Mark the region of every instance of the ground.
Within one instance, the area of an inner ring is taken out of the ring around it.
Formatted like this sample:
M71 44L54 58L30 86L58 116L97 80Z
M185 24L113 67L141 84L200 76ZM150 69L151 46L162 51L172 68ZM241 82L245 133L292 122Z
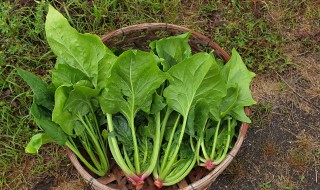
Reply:
M166 22L181 25L202 33L215 41L229 52L235 47L241 54L249 69L257 73L251 86L252 93L257 104L251 107L252 121L245 140L236 158L212 185L211 189L292 189L313 190L320 189L319 179L320 151L320 22L320 2L316 0L299 1L291 0L274 0L270 1L248 0L239 2L234 0L220 1L178 1L141 0L127 1L51 1L51 3L66 16L71 24L80 31L101 35L109 31L132 24L147 22ZM63 147L48 145L42 148L38 155L29 155L24 153L24 147L29 138L38 131L29 114L28 109L32 100L32 94L25 83L17 75L13 67L18 66L33 72L49 82L50 71L53 67L55 57L48 47L43 29L47 3L31 1L14 1L0 2L0 93L0 189L86 189L86 185L68 160Z

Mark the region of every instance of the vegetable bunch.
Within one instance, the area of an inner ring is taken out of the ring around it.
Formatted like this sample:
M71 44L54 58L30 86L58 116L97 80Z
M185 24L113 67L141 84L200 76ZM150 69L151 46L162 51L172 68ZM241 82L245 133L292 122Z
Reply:
M203 166L210 170L223 161L237 134L238 121L250 123L250 119L244 114L244 107L254 104L249 87L254 74L248 70L236 50L232 50L232 57L225 65L211 53L199 53L193 54L188 43L191 32L182 35L161 39L150 43L150 52L135 50L127 50L116 55L101 42L98 36L90 34L81 34L71 27L65 18L50 5L45 27L47 38L52 51L57 55L57 62L55 68L52 72L52 84L48 85L36 76L26 71L18 69L19 74L30 86L34 92L34 100L31 110L37 124L45 133L34 135L25 150L30 153L37 153L41 145L50 142L54 142L69 147L90 170L100 176L105 175L109 168L107 156L107 148L111 153L113 158L128 178L138 189L142 187L145 179L152 174L158 187L174 185L180 181L197 165Z

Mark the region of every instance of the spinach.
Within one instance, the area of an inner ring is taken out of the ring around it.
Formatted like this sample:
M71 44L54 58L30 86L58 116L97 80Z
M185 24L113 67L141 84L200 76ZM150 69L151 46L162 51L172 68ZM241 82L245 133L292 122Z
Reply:
M150 113L153 97L159 87L166 79L166 74L159 69L155 60L153 54L136 50L128 50L121 54L113 65L111 70L111 74L107 81L106 86L102 91L100 98L99 98L102 110L107 115L109 132L114 133L113 114L121 113L126 119L131 131L132 141L127 142L124 144L132 143L133 147L133 162L129 159L124 158L128 153L128 147L124 147L122 155L118 145L118 141L116 137L112 136L108 137L110 149L117 163L126 174L131 181L137 186L142 185L144 179L151 174L156 164L158 152L160 148L160 112L153 113L152 119L156 126L154 127L155 137L153 140L153 151L149 152L151 156L148 164L141 166L140 157L141 157L138 145L138 141L137 126L135 126L135 117L140 110L150 115Z
M52 50L57 56L56 66L52 71L52 84L49 85L33 74L24 70L17 68L18 73L29 85L34 93L34 101L30 109L36 123L44 131L33 136L26 147L26 153L37 153L42 144L53 142L66 146L72 150L89 170L100 176L104 176L109 168L107 153L107 148L109 148L113 158L127 177L138 189L142 187L145 179L152 173L156 184L159 188L176 184L188 175L195 165L203 166L210 170L223 161L232 145L237 133L236 128L238 121L250 123L250 119L245 115L244 108L255 103L249 90L250 83L255 74L248 71L239 54L233 48L231 58L224 66L220 59L216 59L212 53L199 53L193 54L188 43L191 32L154 41L149 44L151 51L113 49L117 55L104 45L96 35L78 33L59 12L49 5L49 10L46 21L45 27L47 39ZM86 156L80 153L84 151Z
M112 64L116 58L113 54L100 40L98 36L89 34L81 34L71 27L65 18L59 12L49 5L49 10L47 16L45 27L47 39L52 50L58 56L55 68L52 72L52 78L53 88L50 87L38 77L31 73L18 68L16 69L20 75L29 85L34 93L34 101L31 107L31 112L37 125L45 132L36 135L32 137L26 148L26 152L31 153L37 153L42 144L53 142L66 146L71 149L86 166L93 172L100 176L105 175L109 168L107 156L107 147L106 130L102 129L98 121L103 120L104 115L98 115L100 108L98 100L98 95L105 82ZM81 150L85 151L89 158L86 158L81 154Z

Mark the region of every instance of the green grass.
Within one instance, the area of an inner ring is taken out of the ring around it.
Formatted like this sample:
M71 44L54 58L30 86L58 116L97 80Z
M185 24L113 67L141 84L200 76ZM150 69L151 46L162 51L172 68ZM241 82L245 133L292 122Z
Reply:
M149 22L165 22L185 26L202 33L211 38L229 52L235 47L241 54L249 68L259 73L268 73L272 69L282 72L291 64L290 50L299 53L313 53L319 50L319 46L314 45L317 40L315 36L296 32L299 28L299 22L303 20L311 25L310 31L319 26L320 10L314 7L316 0L304 1L285 0L267 1L237 1L233 0L225 1L220 0L212 1L199 0L193 1L171 0L110 0L80 1L62 0L49 2L62 12L72 25L79 31L101 35L118 28L134 24ZM28 140L38 129L33 123L28 111L32 98L32 94L26 84L17 75L13 67L20 67L35 73L49 83L50 70L54 65L55 57L49 48L45 38L44 25L47 3L30 0L26 1L0 1L0 147L0 188L9 186L14 189L33 187L25 178L26 173L21 173L14 178L18 182L14 185L10 173L18 168L25 159L34 159L38 166L30 169L29 173L38 175L45 174L49 168L57 167L57 163L44 164L42 156L29 156L24 153L24 148ZM257 107L257 113L270 112L270 105L266 103ZM45 152L56 159L66 159L55 155L53 150L58 151L49 146L49 150ZM300 46L294 46L297 40L302 42ZM278 88L284 89L285 85ZM256 118L260 121L264 118Z

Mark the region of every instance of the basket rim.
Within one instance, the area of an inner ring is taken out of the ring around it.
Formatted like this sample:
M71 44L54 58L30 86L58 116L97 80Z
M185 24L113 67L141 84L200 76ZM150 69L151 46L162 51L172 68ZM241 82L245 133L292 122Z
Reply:
M214 181L224 170L231 162L238 152L245 138L249 123L242 122L240 129L239 135L235 144L233 148L229 152L224 160L215 168L209 173L205 176L199 180L193 182L186 187L185 187L180 190L186 190L197 189L199 188L204 189L211 185ZM188 28L172 24L164 23L141 23L143 24L130 25L107 33L101 36L101 40L105 43L108 43L112 38L117 37L123 37L127 34L133 31L142 30L156 30L177 31L188 32L193 30ZM106 185L102 184L98 181L85 170L76 156L70 149L66 147L66 152L70 160L74 166L80 174L88 184L97 188L105 190L117 190ZM190 37L200 40L206 43L206 46L211 48L215 50L215 53L219 56L226 62L230 59L229 54L218 45L209 38L198 32L193 31ZM250 114L250 108L245 106L245 112L248 117Z

